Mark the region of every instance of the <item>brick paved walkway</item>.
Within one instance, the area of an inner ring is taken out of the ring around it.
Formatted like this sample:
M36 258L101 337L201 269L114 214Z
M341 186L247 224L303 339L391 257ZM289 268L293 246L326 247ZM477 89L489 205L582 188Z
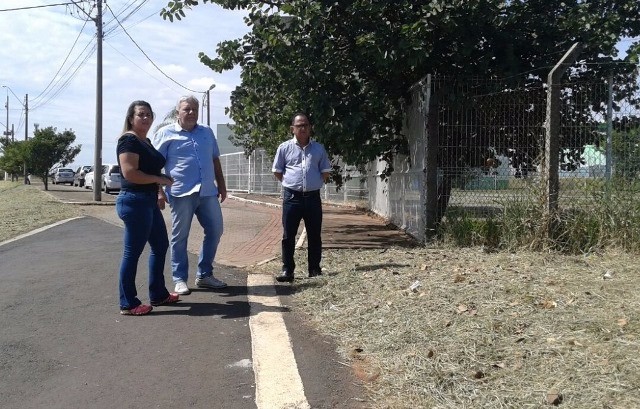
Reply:
M224 221L224 233L215 259L218 264L244 268L280 256L280 242L282 234L281 217L281 199L275 196L236 194L231 194L222 205ZM392 245L408 247L418 245L409 235L387 223L381 218L360 209L324 203L323 208L323 248L385 248ZM93 202L93 195L91 191L69 186L49 185L49 194L64 202L85 204L89 214L110 221L116 224L121 224L113 207L117 193L102 194L102 202ZM188 247L190 252L197 254L202 241L202 229L195 220L192 225ZM163 213L169 229L171 223L169 210L165 209Z

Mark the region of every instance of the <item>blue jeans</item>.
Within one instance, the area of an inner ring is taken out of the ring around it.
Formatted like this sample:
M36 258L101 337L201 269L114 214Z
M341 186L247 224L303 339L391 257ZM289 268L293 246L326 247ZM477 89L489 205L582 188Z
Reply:
M309 272L317 272L321 271L320 267L322 248L321 234L322 218L322 205L319 191L308 193L296 192L285 188L283 191L283 206L282 221L283 225L282 252L283 271L293 274L295 269L294 255L296 236L301 220L304 220L307 235L308 247L308 268Z
M147 242L150 246L150 253L148 262L149 270L149 297L151 301L161 301L167 298L169 294L164 282L164 267L167 249L169 244L165 222L157 203L157 192L142 192L123 190L119 194L116 200L116 211L118 215L124 222L124 247L119 276L120 309L130 309L136 307L142 303L137 297L135 281L139 259Z
M169 196L172 216L171 257L172 273L174 282L187 282L188 276L188 260L187 243L192 221L195 214L204 231L204 237L198 261L197 279L212 276L213 272L213 263L223 231L223 220L221 208L217 196L209 196L203 197L197 192L187 196L179 197Z

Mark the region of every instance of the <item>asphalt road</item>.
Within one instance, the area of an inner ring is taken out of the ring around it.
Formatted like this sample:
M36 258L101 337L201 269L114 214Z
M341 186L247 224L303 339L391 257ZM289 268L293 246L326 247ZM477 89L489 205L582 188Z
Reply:
M11 408L352 408L366 407L361 387L349 368L343 365L332 341L315 333L302 317L287 308L288 287L274 285L272 277L250 274L246 269L230 266L218 270L217 276L230 284L225 290L196 290L176 305L155 308L152 314L144 317L124 317L117 313L117 274L121 253L122 229L115 224L96 217L84 217L62 223L0 246L0 277L4 291L0 303L0 408ZM138 291L141 299L147 300L146 250L139 264ZM247 207L245 218L259 217ZM196 255L190 255L191 265L196 266Z

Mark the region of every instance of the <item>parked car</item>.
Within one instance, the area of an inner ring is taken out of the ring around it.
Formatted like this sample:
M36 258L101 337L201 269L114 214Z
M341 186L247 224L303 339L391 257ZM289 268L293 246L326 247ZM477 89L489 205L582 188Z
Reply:
M94 176L93 167L90 171L85 174L84 181L84 188L87 189L92 189L93 187L93 182Z
M53 177L53 184L57 184L68 183L72 186L74 182L74 178L75 174L73 170L68 168L59 168L54 171Z
M73 185L75 186L82 187L84 186L85 178L86 173L90 172L92 170L92 166L88 165L84 165L77 168L75 172L74 182Z
M107 193L114 190L120 190L121 186L121 181L120 168L118 164L109 164L103 166L102 179L102 189Z
M108 193L114 190L119 190L121 186L120 175L120 170L119 165L115 164L106 164L102 166L102 182L101 189L107 193ZM90 170L85 176L85 189L93 189L94 181L94 172Z

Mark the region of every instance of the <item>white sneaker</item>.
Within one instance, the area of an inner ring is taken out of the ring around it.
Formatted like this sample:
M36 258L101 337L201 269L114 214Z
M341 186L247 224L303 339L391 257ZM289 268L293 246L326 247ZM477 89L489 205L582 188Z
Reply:
M227 284L219 280L212 276L207 276L209 277L201 278L196 278L195 283L196 287L218 289L227 287Z
M181 282L177 282L175 286L175 292L181 295L188 295L192 292L191 291L188 287L188 286L185 282L179 281Z

